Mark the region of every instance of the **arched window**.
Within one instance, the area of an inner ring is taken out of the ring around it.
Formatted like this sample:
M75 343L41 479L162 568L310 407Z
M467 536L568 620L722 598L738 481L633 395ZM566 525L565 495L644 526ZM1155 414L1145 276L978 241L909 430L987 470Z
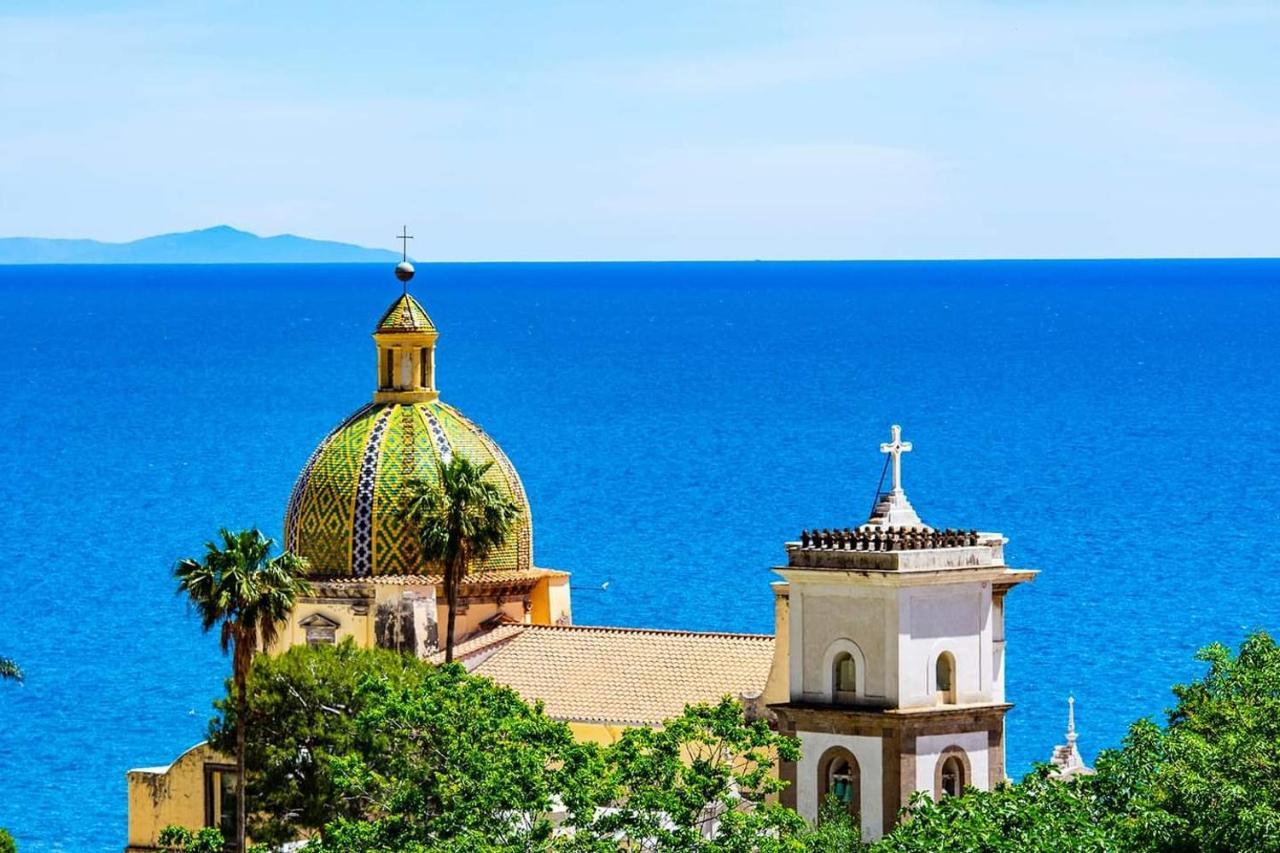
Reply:
M945 704L956 704L956 669L954 656L949 652L943 652L938 656L935 667L936 689L939 701Z
M952 756L945 759L942 769L940 784L942 796L958 796L964 789L964 774L962 765L957 757Z
M964 791L966 786L973 784L971 767L966 753L959 747L952 745L943 750L935 766L934 783L934 796L936 801L948 796L960 796Z
M856 696L857 688L857 663L851 654L847 652L841 652L834 658L832 675L833 697L836 702L852 701Z
M841 747L832 747L820 758L818 786L819 803L825 803L830 796L845 806L850 815L857 816L860 811L860 800L861 794L859 765L852 753Z

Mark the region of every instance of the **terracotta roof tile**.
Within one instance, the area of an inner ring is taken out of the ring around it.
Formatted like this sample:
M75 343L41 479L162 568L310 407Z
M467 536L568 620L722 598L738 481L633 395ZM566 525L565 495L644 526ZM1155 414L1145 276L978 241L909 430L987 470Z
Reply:
M465 658L469 669L515 689L528 701L542 701L549 716L564 720L634 724L655 724L679 715L687 703L718 702L723 696L764 691L772 661L775 641L772 636L577 626L502 626L455 649L455 657Z

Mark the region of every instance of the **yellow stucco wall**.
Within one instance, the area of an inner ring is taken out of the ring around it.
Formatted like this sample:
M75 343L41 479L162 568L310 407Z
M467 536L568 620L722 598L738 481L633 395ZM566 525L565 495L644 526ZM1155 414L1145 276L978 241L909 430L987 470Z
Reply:
M583 743L593 742L605 746L612 744L619 740L627 726L613 724L595 723L568 721L567 724L578 742Z
M214 751L207 743L201 743L186 751L168 767L135 769L127 773L129 818L128 831L128 852L157 849L159 834L166 826L175 825L196 829L205 826L206 813L205 798L205 766L231 764L231 760Z

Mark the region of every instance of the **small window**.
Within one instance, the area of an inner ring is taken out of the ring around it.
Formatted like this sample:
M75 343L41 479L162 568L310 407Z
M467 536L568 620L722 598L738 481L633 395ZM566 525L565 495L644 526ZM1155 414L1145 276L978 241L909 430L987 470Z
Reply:
M836 701L847 701L853 699L856 695L856 662L849 652L844 652L837 655L833 663L833 687Z
M420 375L419 385L425 388L428 387L428 351L425 347L420 349L419 357Z
M204 769L205 785L205 826L219 829L225 838L234 841L237 789L235 767L215 764L206 764Z
M945 759L942 768L940 780L940 792L942 796L959 796L963 791L965 783L963 766L959 758L953 755Z
M384 351L385 362L383 387L389 389L393 387L394 383L394 351L389 348Z
M950 652L944 652L937 658L935 675L936 679L936 689L940 701L946 704L955 704L956 700L955 658Z

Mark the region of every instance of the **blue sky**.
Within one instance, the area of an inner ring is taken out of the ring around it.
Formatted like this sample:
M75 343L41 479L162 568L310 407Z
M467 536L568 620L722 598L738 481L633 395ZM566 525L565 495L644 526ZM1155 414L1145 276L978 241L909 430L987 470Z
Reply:
M225 223L266 234L288 232L393 248L400 223L410 223L417 256L432 259L895 258L1214 256L1280 256L1280 3L815 3L583 2L491 3L7 2L0 6L0 235L83 236L117 240Z

